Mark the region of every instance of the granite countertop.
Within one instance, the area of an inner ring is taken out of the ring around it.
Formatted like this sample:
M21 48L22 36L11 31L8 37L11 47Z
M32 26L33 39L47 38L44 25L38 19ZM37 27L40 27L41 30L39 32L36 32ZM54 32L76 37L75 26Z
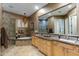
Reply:
M60 39L56 37L46 37L39 35L34 35L37 37L47 40L54 41L52 40L62 42L68 44L76 45L79 46L79 40L75 40L65 39L60 38Z

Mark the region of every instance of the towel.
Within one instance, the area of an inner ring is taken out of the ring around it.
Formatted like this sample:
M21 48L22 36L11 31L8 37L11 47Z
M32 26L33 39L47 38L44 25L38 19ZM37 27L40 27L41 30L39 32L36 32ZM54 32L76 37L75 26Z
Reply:
M3 48L8 48L8 39L9 41L8 36L4 27L2 27L1 30L1 45L5 47Z

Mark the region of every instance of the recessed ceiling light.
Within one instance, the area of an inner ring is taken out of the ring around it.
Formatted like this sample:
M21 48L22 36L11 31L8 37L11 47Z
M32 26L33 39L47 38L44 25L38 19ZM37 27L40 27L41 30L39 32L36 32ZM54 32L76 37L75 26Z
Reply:
M34 6L36 7L34 8L38 10L40 8L38 6Z

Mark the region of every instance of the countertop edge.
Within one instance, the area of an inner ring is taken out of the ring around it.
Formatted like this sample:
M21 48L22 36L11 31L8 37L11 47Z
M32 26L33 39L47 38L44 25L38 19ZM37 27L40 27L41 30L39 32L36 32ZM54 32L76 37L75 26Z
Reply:
M58 39L53 38L55 39L51 38L53 39L51 39L47 37L46 39L46 37L34 35L34 36L47 40L52 41L56 41L61 42L67 44L78 46L79 46L79 44L75 43L68 42Z

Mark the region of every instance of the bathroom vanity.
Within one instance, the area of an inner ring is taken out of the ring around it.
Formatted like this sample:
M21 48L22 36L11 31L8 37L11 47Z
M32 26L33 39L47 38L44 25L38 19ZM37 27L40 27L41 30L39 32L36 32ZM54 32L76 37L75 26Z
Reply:
M76 39L78 39L78 36L68 36L71 37L77 37L75 38L76 40L70 39L69 38L67 39L63 38L59 38L60 35L56 35L56 38L55 36L47 37L40 35L35 35L33 36L32 37L32 45L38 48L39 50L40 51L46 55L49 56L79 56L79 40ZM64 34L64 36L65 36L65 35ZM58 36L58 37L57 38L57 36Z
M33 46L37 47L40 51L46 55L51 56L79 56L79 37L77 31L78 31L77 26L78 28L77 21L78 21L77 16L76 8L76 4L75 4L69 3L71 4L68 4L60 8L58 8L49 12L45 14L40 16L39 19L39 28L38 33L42 33L37 35L36 34L32 36L32 42ZM47 33L48 34L43 34L43 33ZM49 34L52 33L51 35ZM72 7L69 7L70 6Z

